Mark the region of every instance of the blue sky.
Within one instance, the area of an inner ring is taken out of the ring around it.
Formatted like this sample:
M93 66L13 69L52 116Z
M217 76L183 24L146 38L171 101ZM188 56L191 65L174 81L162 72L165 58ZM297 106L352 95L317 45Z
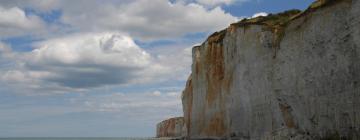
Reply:
M305 9L313 0L219 0L215 1L207 0L152 0L120 1L80 0L76 1L64 0L49 0L45 1L35 0L2 0L0 4L0 130L0 137L75 137L79 136L96 137L131 137L135 136L146 137L155 135L156 123L164 119L182 115L181 101L180 97L187 78L191 71L191 47L204 41L207 36L213 32L222 29L244 17L250 17L259 12L274 13L290 9Z

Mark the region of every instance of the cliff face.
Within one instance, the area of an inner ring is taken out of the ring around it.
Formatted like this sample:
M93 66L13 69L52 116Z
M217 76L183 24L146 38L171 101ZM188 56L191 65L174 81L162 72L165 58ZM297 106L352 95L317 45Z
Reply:
M172 118L163 121L158 124L157 125L157 133L156 133L158 138L161 137L171 137L173 138L180 137L184 136L181 134L183 134L184 118L182 117L175 117L177 118Z
M319 0L310 6L308 10L300 13L294 10L280 14L243 21L233 24L225 30L213 34L200 46L193 47L193 58L192 73L183 92L183 104L185 125L184 130L186 137L191 139L212 138L257 139L338 139L342 138L353 139L360 139L360 4L359 0Z

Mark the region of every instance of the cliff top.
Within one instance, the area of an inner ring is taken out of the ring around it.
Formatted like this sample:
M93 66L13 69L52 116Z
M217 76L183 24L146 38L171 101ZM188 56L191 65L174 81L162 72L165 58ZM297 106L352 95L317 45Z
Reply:
M284 28L289 23L293 20L298 18L309 14L319 9L326 7L331 6L340 2L351 2L351 0L316 0L304 11L299 10L297 9L287 10L287 11L275 14L270 14L266 16L261 16L247 19L247 18L235 23L232 23L229 27L225 29L214 33L208 37L206 41L210 44L213 43L221 43L226 34L227 30L231 30L235 28L242 27L244 27L248 25L264 25L268 27L278 34L279 34L278 30Z
M239 27L244 27L250 25L264 25L271 28L272 30L273 31L287 25L288 22L295 17L301 13L301 10L293 9L294 10L290 10L276 14L270 14L266 16L261 16L253 18L248 19L246 18L236 23L232 23L229 28L214 33L208 37L207 41L209 44L212 43L220 43L223 39L224 38L227 31L228 30L232 30Z
M293 9L294 10L290 10L276 14L270 14L267 16L261 16L253 18L247 19L246 18L236 23L231 24L231 26L235 26L237 27L249 25L255 24L256 25L266 25L271 27L276 26L280 26L290 21L292 17L294 17L301 13L301 10Z

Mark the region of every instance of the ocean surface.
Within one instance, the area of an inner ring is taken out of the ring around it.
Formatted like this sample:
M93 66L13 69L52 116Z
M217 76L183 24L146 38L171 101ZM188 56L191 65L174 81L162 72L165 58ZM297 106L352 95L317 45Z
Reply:
M51 138L44 138L46 137L38 138L27 138L21 137L23 138L0 138L0 140L159 140L161 139L151 138L104 138L106 137L100 138L102 137L96 138L88 138L84 137L78 138L70 138L66 137L62 138L61 137Z

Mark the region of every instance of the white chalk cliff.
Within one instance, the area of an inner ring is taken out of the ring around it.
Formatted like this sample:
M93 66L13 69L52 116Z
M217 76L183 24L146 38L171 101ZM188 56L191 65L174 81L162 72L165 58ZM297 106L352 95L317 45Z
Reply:
M201 45L193 48L193 59L192 72L182 96L184 115L183 137L187 139L212 139L276 140L329 139L346 139L355 140L360 139L360 0L318 0L303 12L295 10L288 11L274 15L243 20L233 24L224 30L213 34Z

